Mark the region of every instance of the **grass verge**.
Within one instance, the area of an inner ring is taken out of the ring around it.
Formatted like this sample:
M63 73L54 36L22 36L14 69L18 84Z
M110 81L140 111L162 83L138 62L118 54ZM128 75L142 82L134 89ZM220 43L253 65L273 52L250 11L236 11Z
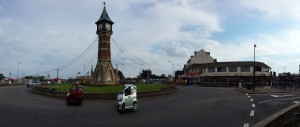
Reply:
M84 93L118 93L122 89L123 85L109 86L88 86L84 85L83 88ZM137 89L138 92L157 91L160 91L163 86L166 86L163 84L152 84L138 83L137 85L136 83ZM63 92L67 93L69 90L73 85L71 84L51 84L47 85L42 85L49 88L55 88L59 91L57 92Z

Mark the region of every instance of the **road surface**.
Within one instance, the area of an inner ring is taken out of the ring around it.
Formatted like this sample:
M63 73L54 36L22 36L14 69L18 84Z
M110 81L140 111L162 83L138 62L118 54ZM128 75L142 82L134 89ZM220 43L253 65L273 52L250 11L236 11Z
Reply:
M31 93L31 89L23 86L17 87L0 87L0 126L2 127L6 126L15 127L23 126L24 127L33 127L37 126L50 127L66 127L68 126L77 127L114 126L124 126L163 127L167 126L178 127L186 126L203 127L218 127L222 126L227 127L245 127L250 126L274 112L269 112L265 113L263 107L261 110L256 108L260 107L257 103L257 107L253 108L253 103L248 96L237 91L233 88L209 88L193 86L179 87L177 93L167 96L148 98L138 100L138 112L131 112L129 111L121 114L116 111L116 102L113 100L84 100L83 105L77 106L67 106L64 100L42 96ZM260 113L256 113L251 117L251 110L260 111ZM255 102L260 100L256 98L259 95L253 95Z

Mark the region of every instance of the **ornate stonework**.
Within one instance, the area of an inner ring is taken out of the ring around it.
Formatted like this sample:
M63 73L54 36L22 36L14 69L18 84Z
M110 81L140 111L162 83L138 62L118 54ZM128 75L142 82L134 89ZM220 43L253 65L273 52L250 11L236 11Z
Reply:
M110 38L113 32L112 30L112 26L114 23L109 17L106 10L106 7L104 7L101 16L97 22L95 24L97 25L97 29L96 33L98 36L98 57L97 64L95 69L92 73L92 76L91 85L114 85L119 84L118 78L115 71L114 70L111 61L111 53L110 42Z

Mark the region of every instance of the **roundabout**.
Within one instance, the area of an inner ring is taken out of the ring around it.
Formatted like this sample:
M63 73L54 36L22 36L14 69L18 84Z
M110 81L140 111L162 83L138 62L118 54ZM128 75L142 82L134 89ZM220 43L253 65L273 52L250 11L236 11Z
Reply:
M117 86L83 86L83 93L84 91L83 98L86 99L98 99L103 100L107 99L111 100L115 100L117 95L120 91L122 89L123 85L119 85ZM176 87L171 85L153 84L138 84L137 86L138 90L137 92L138 98L150 97L166 95L172 94L178 91ZM72 84L66 84L62 85L47 85L39 87L34 87L32 90L33 93L41 95L48 96L56 98L61 98L61 99L65 98L66 95L68 91L72 86Z
M224 126L239 127L243 125L243 121L248 118L248 111L252 107L248 107L250 104L247 97L238 92L234 89L226 88L225 89L196 87L191 86L187 87L178 87L178 92L170 95L164 96L145 98L139 99L139 107L137 112L127 112L120 114L116 109L116 100L85 100L82 106L67 106L64 100L45 96L40 96L32 93L32 89L22 86L16 87L0 87L0 111L2 115L0 117L0 126L6 126L15 127L19 126L28 127L36 126L51 127L55 126L60 127L73 126L77 127L87 126L85 127L104 126L136 126L151 127L155 126L159 127L164 126L171 126L175 127L188 126L200 126L204 127L217 126Z

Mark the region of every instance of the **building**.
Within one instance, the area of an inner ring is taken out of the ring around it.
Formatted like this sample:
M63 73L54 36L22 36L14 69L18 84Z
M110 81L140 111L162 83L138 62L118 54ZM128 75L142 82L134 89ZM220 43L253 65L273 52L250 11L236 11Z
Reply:
M255 70L255 76L257 77L256 80L268 80L266 79L270 74L270 67L264 63L262 62L255 62L255 69L254 68L254 62L252 61L239 61L221 62L217 62L217 60L211 57L209 52L205 52L202 48L200 51L195 52L193 56L188 60L186 65L184 65L183 72L185 72L181 75L178 75L178 78L182 80L187 80L190 82L196 83L207 82L228 82L235 81L252 82L253 80L253 71Z
M101 16L95 23L97 25L97 29L96 33L98 36L98 58L96 67L94 71L92 71L92 76L91 85L114 85L119 84L118 78L116 73L113 68L111 61L111 55L110 38L113 32L112 30L112 26L114 23L109 17L104 3L104 7Z
M214 59L210 56L210 52L205 52L202 48L201 50L197 52L195 51L193 56L191 56L191 57L187 62L187 66L189 66L193 64L201 64L208 63L212 63L216 61L216 59Z

